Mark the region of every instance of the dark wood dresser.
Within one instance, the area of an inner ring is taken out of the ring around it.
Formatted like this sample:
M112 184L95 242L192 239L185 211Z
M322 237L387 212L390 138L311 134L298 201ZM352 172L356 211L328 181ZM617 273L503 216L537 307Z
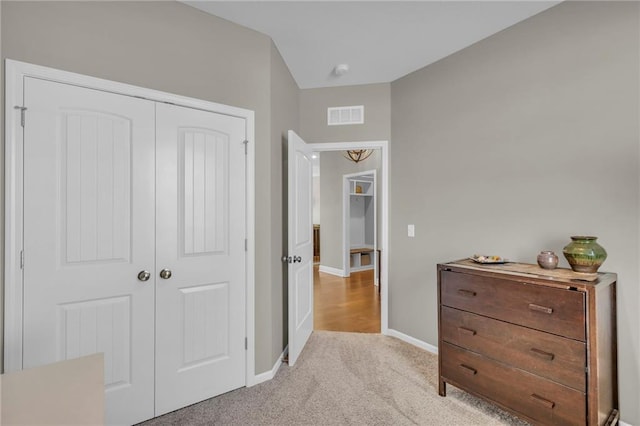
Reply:
M496 265L479 265L469 259L438 265L439 333L439 394L445 397L447 383L487 400L533 424L548 425L608 425L618 423L618 412L616 321L616 273L581 275L566 269L547 271L535 265L512 263Z

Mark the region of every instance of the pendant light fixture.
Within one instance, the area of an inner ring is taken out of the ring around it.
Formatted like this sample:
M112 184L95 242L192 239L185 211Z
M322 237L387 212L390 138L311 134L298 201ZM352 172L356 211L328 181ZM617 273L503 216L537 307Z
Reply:
M373 150L369 149L361 149L357 150L349 150L345 151L345 158L346 158L356 163L366 160L373 152Z

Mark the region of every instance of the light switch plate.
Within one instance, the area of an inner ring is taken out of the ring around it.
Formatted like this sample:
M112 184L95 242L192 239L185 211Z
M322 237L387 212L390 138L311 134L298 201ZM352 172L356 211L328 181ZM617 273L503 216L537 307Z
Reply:
M408 227L408 237L415 237L415 225L413 224L409 224Z

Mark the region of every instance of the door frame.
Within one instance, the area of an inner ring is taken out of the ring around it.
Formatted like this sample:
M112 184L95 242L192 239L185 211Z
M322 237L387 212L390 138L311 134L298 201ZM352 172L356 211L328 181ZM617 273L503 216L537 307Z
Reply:
M123 95L155 101L237 117L245 120L247 145L246 168L246 222L245 227L247 246L245 278L246 292L246 325L245 336L248 342L246 353L245 387L257 383L255 375L255 192L255 116L254 111L112 81L13 60L5 59L5 194L4 291L4 373L22 369L23 289L22 273L23 197L23 131L20 107L24 106L24 77L30 77Z
M377 141L349 142L309 143L314 152L341 151L363 149L380 149L381 155L380 192L381 200L381 211L378 216L381 217L381 234L382 244L377 246L381 249L380 293L381 301L381 334L385 335L389 334L388 321L388 278L389 228L389 143L386 139ZM309 191L313 190L311 185Z

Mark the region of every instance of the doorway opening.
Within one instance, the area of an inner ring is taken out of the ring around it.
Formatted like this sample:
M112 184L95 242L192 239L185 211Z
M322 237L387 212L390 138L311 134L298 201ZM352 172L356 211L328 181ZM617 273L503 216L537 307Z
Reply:
M282 260L287 263L288 315L288 355L289 365L294 365L314 329L313 247L312 188L312 157L315 152L358 150L379 150L381 167L380 174L380 250L380 291L379 295L380 305L380 332L388 335L388 270L388 182L389 154L387 141L308 144L291 129L288 133L288 176L287 180L288 192L288 220L287 253ZM320 264L324 261L325 254L332 252L321 249L327 242L322 236L322 222L320 232ZM335 251L344 259L344 245ZM338 197L342 196L341 186L337 189Z
M386 333L386 281L383 277L383 252L386 262L386 197L382 194L386 188L385 152L386 142L366 142L360 143L312 144L314 151L313 206L314 240L314 330L377 333ZM365 149L364 144L373 152L367 160L356 163L346 157L345 150Z

